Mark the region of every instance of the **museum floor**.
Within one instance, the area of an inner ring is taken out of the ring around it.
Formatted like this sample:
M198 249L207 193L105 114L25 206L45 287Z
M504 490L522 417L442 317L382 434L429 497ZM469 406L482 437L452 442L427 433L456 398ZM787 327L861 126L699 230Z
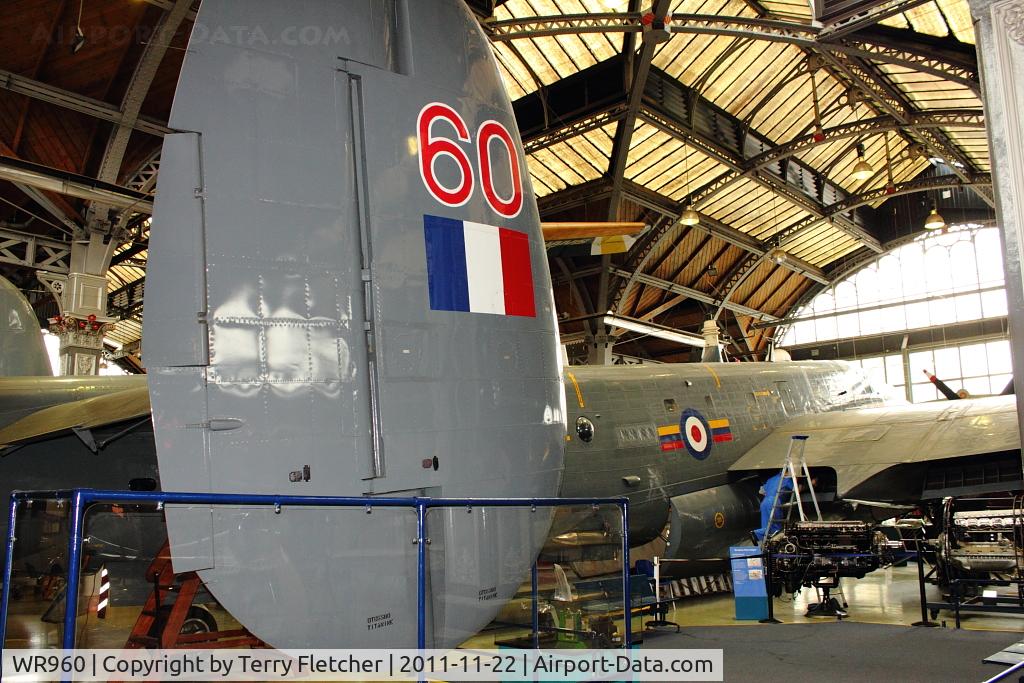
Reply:
M645 648L723 648L727 680L868 680L883 677L887 680L982 680L999 672L1005 667L981 663L984 658L1024 638L1024 617L963 613L963 630L954 630L952 613L941 612L937 620L947 628L921 629L907 626L920 618L915 566L880 570L862 580L843 582L850 616L841 622L828 618L809 619L803 616L809 598L813 603L815 594L806 590L795 599L777 599L774 613L784 624L770 625L735 620L732 594L680 599L667 616L682 627L682 633L643 634ZM7 647L54 647L58 644L57 625L40 620L42 601L25 600L13 602L7 642ZM121 647L139 608L113 608L106 620L88 619L81 630L80 644L90 647ZM488 648L512 633L507 629L491 628L467 642L466 646ZM215 614L222 627L231 627L231 618L220 611ZM930 599L938 599L938 589L928 586ZM640 630L642 619L634 619L634 630Z

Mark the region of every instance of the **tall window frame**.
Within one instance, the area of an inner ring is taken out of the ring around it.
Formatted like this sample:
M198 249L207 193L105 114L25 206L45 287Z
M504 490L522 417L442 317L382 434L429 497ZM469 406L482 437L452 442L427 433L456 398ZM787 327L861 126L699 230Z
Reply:
M858 267L821 291L792 315L777 344L782 348L837 342L873 335L911 332L965 322L1005 318L1007 307L1001 240L998 227L989 225L963 225L938 233L923 233ZM894 387L910 401L934 400L941 397L921 370L933 371L955 390L963 389L972 395L998 393L1007 385L1012 371L1009 365L1009 340L1003 335L905 348L899 353L846 358L862 367L877 381Z

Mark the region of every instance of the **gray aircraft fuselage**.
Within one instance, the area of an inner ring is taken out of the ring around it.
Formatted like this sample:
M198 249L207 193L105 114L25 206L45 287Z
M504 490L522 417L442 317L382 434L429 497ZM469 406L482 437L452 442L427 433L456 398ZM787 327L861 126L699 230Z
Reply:
M628 496L631 506L631 543L642 545L663 531L669 515L670 498L724 485L728 480L727 470L738 458L778 426L799 415L883 404L886 399L874 390L861 374L843 363L813 362L805 363L750 363L680 364L647 366L571 367L566 371L566 401L570 433L561 496ZM710 426L727 420L729 426L720 428L719 442L709 433L704 451L693 447L693 434L664 434L682 425L684 412L704 419ZM594 423L593 439L588 443L581 441L575 427L581 417ZM780 468L785 453L779 453Z

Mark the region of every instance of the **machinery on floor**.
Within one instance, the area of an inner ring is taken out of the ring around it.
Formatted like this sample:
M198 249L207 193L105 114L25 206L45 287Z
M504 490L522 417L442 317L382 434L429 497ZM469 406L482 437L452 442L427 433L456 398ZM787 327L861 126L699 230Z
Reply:
M787 524L782 531L769 539L768 545L773 557L773 583L777 594L796 592L801 587L836 585L841 578L863 578L866 574L892 562L896 551L902 550L902 544L890 540L872 524L864 521L848 520L844 521L798 521Z
M978 575L985 573L1008 578L1022 578L1024 570L1024 498L1016 496L1008 499L960 500L949 498L943 504L943 529L936 542L938 557L948 577ZM987 504L981 509L972 509L980 504ZM1001 507L989 507L1001 503Z
M934 508L940 521L938 536L925 545L928 555L935 558L935 566L929 574L921 576L923 612L926 606L931 619L935 619L940 611L951 611L954 615L956 627L960 628L962 612L992 612L1024 615L1024 496L1018 492L970 497L948 497ZM938 585L943 593L941 600L925 602L923 585L928 580Z

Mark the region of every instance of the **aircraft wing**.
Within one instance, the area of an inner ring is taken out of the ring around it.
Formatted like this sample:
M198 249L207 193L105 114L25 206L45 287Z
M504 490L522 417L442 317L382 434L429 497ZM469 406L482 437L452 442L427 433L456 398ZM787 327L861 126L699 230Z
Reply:
M116 423L145 416L150 413L150 403L147 385L127 389L76 401L72 401L41 409L0 429L0 447L16 445L75 428L87 429Z
M964 456L1021 449L1015 396L996 396L985 398L840 411L798 417L778 428L752 448L730 467L732 471L775 469L781 468L792 435L808 435L806 458L809 467L831 467L837 474L837 496L842 497L870 478L895 465L933 461Z

